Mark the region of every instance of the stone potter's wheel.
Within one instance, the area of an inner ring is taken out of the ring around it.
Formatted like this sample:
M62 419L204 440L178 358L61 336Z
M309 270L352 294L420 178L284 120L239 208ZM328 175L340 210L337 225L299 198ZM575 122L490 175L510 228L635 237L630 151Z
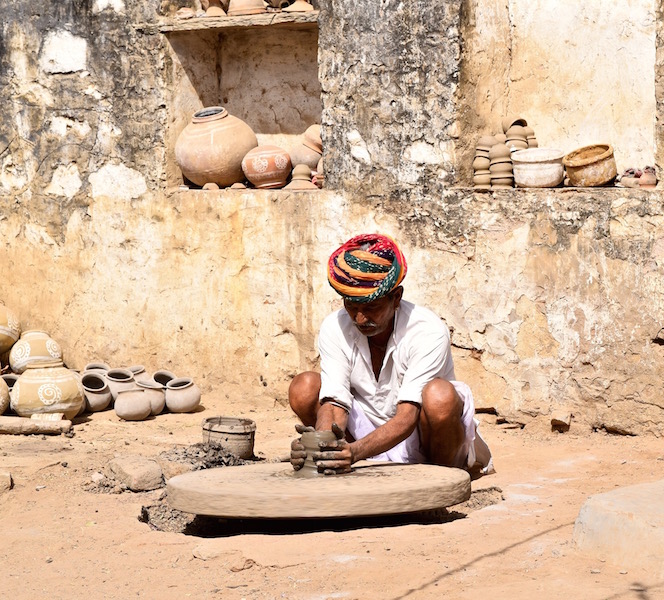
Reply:
M471 494L470 476L463 470L432 465L416 464L374 463L364 461L356 464L351 474L305 478L295 476L291 464L275 463L215 468L187 473L169 479L167 483L168 501L173 508L189 513L226 518L287 519L352 517L400 514L447 507L467 500Z

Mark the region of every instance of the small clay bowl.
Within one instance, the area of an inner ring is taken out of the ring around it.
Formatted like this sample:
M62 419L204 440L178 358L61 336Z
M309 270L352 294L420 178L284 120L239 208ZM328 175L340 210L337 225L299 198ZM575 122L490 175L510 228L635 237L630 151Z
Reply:
M473 183L477 185L487 185L491 183L491 175L475 175L473 178Z
M514 115L503 118L501 123L504 134L514 125L518 125L523 127L527 126L527 122L524 118Z
M484 175L488 175L490 174L490 170L488 169L482 169L474 172L474 175L480 175L478 176Z
M488 135L483 135L485 136L480 137L477 143L477 147L487 148L487 149L496 144L496 140L494 136Z
M489 152L489 157L491 160L508 157L510 156L510 150L508 146L504 144L495 144Z
M490 172L492 175L498 173L503 173L512 174L513 170L513 166L511 162L505 162L503 163L497 163L490 166Z
M490 148L486 149L477 149L475 154L475 158L489 158L489 154Z
M476 171L488 168L490 164L490 159L482 157L476 157L472 164L473 169Z

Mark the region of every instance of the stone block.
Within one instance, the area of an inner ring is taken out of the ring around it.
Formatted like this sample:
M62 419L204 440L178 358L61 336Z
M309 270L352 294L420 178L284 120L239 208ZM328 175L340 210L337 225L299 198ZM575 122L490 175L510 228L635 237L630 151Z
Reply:
M13 486L13 480L10 472L6 471L0 471L0 493L11 490Z
M194 470L193 465L189 463L180 462L167 460L162 458L158 458L157 461L163 473L164 480L167 480L175 476Z
M110 462L109 467L115 479L119 482L125 484L131 491L146 491L155 489L161 486L163 482L163 476L162 471L158 463L154 460L139 456L127 456L125 457L117 457Z
M582 507L576 521L573 534L574 541L581 550L589 555L601 560L605 560L625 568L642 568L650 570L656 577L664 577L664 508L664 479L654 483L642 484L618 489L590 497Z

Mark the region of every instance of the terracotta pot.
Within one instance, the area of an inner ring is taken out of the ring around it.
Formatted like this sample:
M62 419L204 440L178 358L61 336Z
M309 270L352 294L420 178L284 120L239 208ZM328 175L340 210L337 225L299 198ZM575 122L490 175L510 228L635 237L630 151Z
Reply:
M62 360L62 351L58 343L49 336L46 332L38 330L29 330L22 333L20 339L13 345L9 355L9 360L12 371L21 375L29 365L36 365L50 363L55 360Z
M505 143L507 138L505 134L503 133L499 133L494 136L496 140L496 143Z
M106 382L111 392L113 401L115 401L120 391L130 390L136 387L132 372L127 369L116 368L108 371L105 375Z
M308 12L313 10L313 6L304 0L295 0L294 4L291 4L283 9L284 12Z
M489 157L492 162L495 159L500 159L509 158L511 154L510 148L504 144L496 144L489 150Z
M490 159L481 157L476 157L473 162L472 166L475 171L489 168L490 163Z
M323 153L323 149L321 136L320 131L320 125L314 124L307 128L303 135L303 144L309 148L321 154Z
M202 186L209 182L213 182L224 188L245 179L242 170L242 159L247 152L258 145L255 133L245 122L231 115L223 107L210 107L199 111L193 115L191 122L181 133L175 145L175 159L184 176L195 184Z
M170 380L177 378L175 374L165 369L162 369L157 371L153 374L152 378L156 383L161 384L164 388Z
M20 322L17 316L12 310L1 304L0 305L0 354L3 354L9 351L19 338L21 331Z
M319 476L324 477L324 473L319 473L316 465L312 458L311 454L320 450L319 443L335 441L337 439L335 434L331 431L315 431L313 432L306 432L301 435L301 441L307 453L303 467L293 474L298 477L315 477Z
M220 445L236 456L243 459L248 459L252 458L253 454L256 426L255 422L249 419L243 418L217 416L204 419L202 425L203 433L202 437L204 443L215 443Z
M192 379L185 377L170 380L166 386L165 397L166 406L170 412L178 413L191 412L197 408L200 403L201 397L201 390L194 384Z
M265 189L280 188L285 186L292 168L290 157L286 151L278 146L269 145L255 147L247 153L242 161L242 169L247 179L257 188Z
M149 400L151 408L151 415L157 415L163 412L165 404L165 391L164 386L151 380L149 381L137 381L137 387L143 390L146 398Z
M293 191L307 191L316 190L320 189L311 181L311 170L307 165L301 164L294 168L291 182L283 189Z
M233 16L257 14L266 12L266 7L262 0L230 0L229 8L227 12L228 16Z
M305 164L312 170L315 170L322 154L306 146L300 142L292 146L289 150L289 154L291 159L292 165Z
M564 156L563 164L572 187L593 187L605 185L611 183L617 175L617 170L612 146L608 144L597 144L580 148Z
M144 381L153 381L152 376L147 373L143 365L133 365L126 368L132 372L135 382Z
M117 416L123 420L132 421L138 421L146 419L151 413L151 406L148 398L142 389L132 389L128 390L121 390L118 394L114 404L114 409Z
M220 1L221 0L209 0L209 4L206 10L205 8L205 13L207 17L221 17L226 16L225 12Z
M88 372L92 372L104 374L111 368L108 364L103 362L97 361L95 362L91 362L85 365L83 369L84 373Z
M10 394L12 410L22 417L30 417L34 414L41 414L64 413L64 419L72 419L78 414L84 404L84 391L79 378L74 372L64 367L62 361L51 361L50 363L36 364L29 365L14 385Z
M527 187L544 188L555 187L562 183L564 176L564 168L562 162L564 153L558 149L539 148L516 151L512 154L514 178L515 183L517 187Z
M91 412L97 412L102 411L109 407L112 400L112 395L104 374L93 371L85 371L80 379L83 387L87 410Z
M4 414L8 407L9 407L10 397L9 387L8 386L4 379L0 379L0 415Z
M506 133L512 126L517 125L524 127L527 126L527 121L523 118L515 115L511 115L502 119L501 126L502 124L503 133Z

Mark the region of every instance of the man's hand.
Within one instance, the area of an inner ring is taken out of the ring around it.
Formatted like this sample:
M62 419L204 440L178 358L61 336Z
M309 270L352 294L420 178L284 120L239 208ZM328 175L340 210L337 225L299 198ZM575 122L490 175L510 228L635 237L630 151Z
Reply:
M318 467L318 471L328 475L347 473L351 471L351 466L355 461L352 445L345 440L345 433L336 423L332 423L332 430L337 438L336 441L320 443L321 451L312 453L312 458Z
M297 438L292 441L291 446L290 461L292 466L295 471L299 470L303 467L307 454L306 450L301 442L301 438ZM309 426L305 426L297 423L295 426L296 431L300 435L305 432L313 432L314 428Z

